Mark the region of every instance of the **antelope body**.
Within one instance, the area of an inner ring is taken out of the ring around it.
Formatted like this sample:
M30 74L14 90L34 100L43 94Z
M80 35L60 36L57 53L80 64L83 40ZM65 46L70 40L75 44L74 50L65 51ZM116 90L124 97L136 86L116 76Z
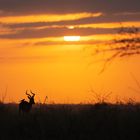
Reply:
M29 102L25 101L25 99L21 100L21 102L19 104L19 113L24 112L29 112L31 109L33 104L35 104L34 99L35 94L33 93L31 92L33 91L30 91L32 95L28 94L26 90L26 94L29 100Z

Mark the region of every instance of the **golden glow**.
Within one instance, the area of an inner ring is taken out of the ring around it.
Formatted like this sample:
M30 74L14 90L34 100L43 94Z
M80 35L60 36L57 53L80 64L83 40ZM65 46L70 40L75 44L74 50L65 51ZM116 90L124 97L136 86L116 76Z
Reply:
M115 23L116 22L109 23L104 23L92 24L88 24L78 25L75 27L82 28L118 28L123 26L124 27L132 27L132 26L136 27L140 27L140 22L138 21L134 22L127 22Z
M36 15L20 16L16 16L2 17L0 18L0 22L3 23L26 23L31 22L29 23L34 22L54 22L61 21L74 20L83 19L81 18L97 17L102 15L102 13L90 13L85 12L81 13L67 14L52 14L40 15Z
M76 27L72 26L68 26L67 28L70 29L74 29Z
M64 36L64 41L80 41L80 36Z
M0 18L0 35L16 34L16 37L23 31L23 37L26 33L39 30L37 33L41 33L44 29L48 28L50 31L52 28L60 30L63 28L62 35L58 33L56 38L55 32L50 36L48 33L46 38L41 37L41 34L38 38L17 38L6 39L2 38L0 40L0 68L1 66L0 75L1 78L0 83L0 89L3 88L1 93L5 93L5 86L8 85L8 94L7 100L12 101L12 100L17 102L23 98L26 89L31 89L36 93L36 101L41 98L41 101L43 101L44 97L48 96L48 102L51 103L51 101L62 103L70 103L68 102L77 103L86 101L90 101L91 95L90 93L89 95L90 85L94 84L93 85L94 90L98 92L104 87L107 92L113 92L114 98L117 94L123 97L131 97L131 92L140 102L140 96L132 92L126 88L130 86L135 87L135 83L130 77L130 72L126 73L126 68L136 74L138 80L140 80L140 76L139 71L140 68L139 63L139 58L135 57L124 65L124 61L117 61L107 68L107 70L101 75L98 74L104 65L105 54L97 56L92 55L95 47L96 49L101 42L102 48L106 48L105 43L103 42L113 40L115 36L120 38L120 35L116 34L96 34L90 35L90 29L89 32L89 36L81 32L81 29L86 31L86 28L103 28L110 29L122 27L129 27L134 25L136 27L140 27L140 22L122 22L122 24L114 22L110 23L105 23L89 24L88 19L86 24L78 22L74 24L77 20L85 18L97 17L102 16L102 13L93 13L83 12L85 13L61 14L30 15L24 16L9 16ZM23 23L21 27L19 26L15 26L15 29L7 25L12 24L19 24ZM35 22L46 22L50 24L39 24ZM78 30L78 36L63 36L68 35L77 34ZM24 26L24 23L31 23L30 26ZM93 62L91 66L89 66L89 62ZM34 22L36 26L31 26ZM126 77L122 79L125 73ZM6 27L4 24L6 23ZM30 28L31 30L27 30ZM46 35L46 31L44 34ZM119 81L123 80L123 82Z

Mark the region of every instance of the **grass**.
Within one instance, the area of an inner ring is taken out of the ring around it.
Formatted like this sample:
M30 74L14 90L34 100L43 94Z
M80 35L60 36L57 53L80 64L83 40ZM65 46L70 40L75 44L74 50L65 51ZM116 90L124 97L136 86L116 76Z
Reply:
M127 140L132 139L136 140L136 139L140 138L140 104L129 103L127 104L111 104L105 103L89 104L83 105L85 104L71 105L61 105L53 104L47 105L39 104L34 106L32 110L29 114L19 115L18 112L18 105L14 104L6 104L0 103L0 140L7 140L11 139L16 140Z

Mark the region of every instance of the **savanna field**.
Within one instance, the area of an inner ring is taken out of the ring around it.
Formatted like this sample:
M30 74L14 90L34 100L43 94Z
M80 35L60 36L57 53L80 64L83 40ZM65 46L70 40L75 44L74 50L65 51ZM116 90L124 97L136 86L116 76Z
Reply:
M140 0L0 0L0 140L140 140Z
M121 103L111 104L107 103L85 104L55 104L38 104L34 105L31 113L19 114L18 109L18 104L6 104L0 103L0 140L6 140L10 139L15 140L129 140L136 140L140 138L140 104L132 102L127 103Z

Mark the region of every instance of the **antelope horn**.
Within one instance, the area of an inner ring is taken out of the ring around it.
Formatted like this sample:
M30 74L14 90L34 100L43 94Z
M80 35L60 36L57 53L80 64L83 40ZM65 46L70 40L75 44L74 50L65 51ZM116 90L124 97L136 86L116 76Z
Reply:
M31 94L32 92L33 98L35 96L35 92L34 94L30 89Z
M30 99L31 95L27 93L27 89L26 91L26 96L27 94Z

